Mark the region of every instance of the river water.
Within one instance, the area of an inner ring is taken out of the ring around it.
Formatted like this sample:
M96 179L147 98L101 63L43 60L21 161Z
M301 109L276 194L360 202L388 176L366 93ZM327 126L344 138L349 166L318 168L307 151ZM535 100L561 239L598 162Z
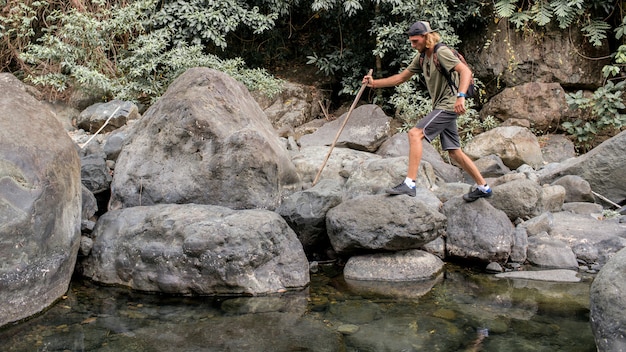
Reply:
M559 283L514 279L497 279L492 275L446 263L445 272L434 281L415 283L370 283L345 281L334 265L321 266L319 272L312 275L310 287L303 291L259 297L178 297L139 293L127 289L101 286L79 279L74 280L66 295L42 314L19 323L6 326L0 330L0 351L344 351L348 352L461 351L542 351L595 352L596 348L589 322L589 289L593 277L588 276L578 283Z

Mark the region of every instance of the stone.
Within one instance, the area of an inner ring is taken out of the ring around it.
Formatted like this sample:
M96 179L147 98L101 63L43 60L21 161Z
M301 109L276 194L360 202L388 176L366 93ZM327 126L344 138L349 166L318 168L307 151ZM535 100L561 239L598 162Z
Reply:
M371 152L375 152L390 134L390 124L391 118L387 116L379 106L372 104L366 104L358 107L353 110L348 121L344 124L345 119L349 116L347 112L337 119L325 124L313 133L302 136L298 141L302 147L326 145L332 145L333 141L337 138L337 134L341 126L345 126L336 142L335 147L348 147L353 149Z
M488 201L483 198L471 203L466 203L462 198L456 198L444 203L443 211L447 218L446 239L446 247L447 255L451 257L470 261L493 262L505 263L509 258L513 241L513 226L507 216L503 211L493 207Z
M370 195L347 200L327 212L326 225L331 244L337 253L348 254L364 250L372 251L417 249L442 235L446 222L446 217L435 208L422 201L420 197L375 195Z
M224 73L206 68L191 68L176 79L161 98L145 112L142 118L131 126L130 141L124 146L117 159L116 170L111 186L110 209L157 204L186 204L190 203L220 205L236 209L256 208L273 210L279 205L282 192L300 187L299 177L287 151L281 144L266 116L244 85Z
M442 271L444 264L440 258L422 250L411 250L392 253L380 253L368 255L359 255L350 257L344 268L344 278L351 280L382 281L410 281L431 279L435 277Z
M599 352L620 351L626 351L626 335L624 331L626 324L626 319L624 313L626 310L626 277L626 249L622 249L613 256L599 272L591 285L590 294L590 321L597 347Z
M476 136L465 146L464 151L471 159L477 159L491 155L497 155L508 168L515 169L524 164L528 164L534 168L538 168L544 164L538 140L528 128L513 126L507 127L497 127Z
M2 261L0 268L0 326L26 318L45 309L66 293L72 276L80 243L81 213L82 204L81 199L80 161L74 144L63 127L48 108L34 98L17 78L9 74L0 73L0 117L0 191L0 254Z
M140 291L187 295L256 295L303 289L309 282L309 266L302 247L295 234L277 213L266 210L235 210L219 206L195 204L162 204L164 205L141 206L110 211L100 217L92 235L93 245L89 256L81 260L78 272L90 279L103 284L124 286Z

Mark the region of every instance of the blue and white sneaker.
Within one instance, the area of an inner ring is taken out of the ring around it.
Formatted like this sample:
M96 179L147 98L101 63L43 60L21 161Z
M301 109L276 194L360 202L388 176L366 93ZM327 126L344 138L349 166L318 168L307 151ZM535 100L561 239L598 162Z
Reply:
M478 188L475 188L474 190L464 195L463 194L463 199L467 202L473 202L480 198L488 198L492 196L492 191L493 190L489 189L486 191L482 191Z
M408 186L405 182L402 182L402 183L392 188L386 190L386 193L390 195L401 195L405 194L415 198L416 194L416 188L412 188Z

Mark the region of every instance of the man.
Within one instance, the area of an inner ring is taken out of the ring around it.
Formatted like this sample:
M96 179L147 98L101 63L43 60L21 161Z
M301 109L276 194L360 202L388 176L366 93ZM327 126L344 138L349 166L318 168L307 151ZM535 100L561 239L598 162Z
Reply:
M492 192L472 160L461 150L456 121L457 115L465 113L465 103L466 93L471 81L472 73L468 66L459 60L447 46L441 46L436 53L442 67L449 68L453 67L452 78L457 84L458 92L453 91L444 75L437 70L433 61L433 55L434 47L441 39L438 33L430 27L429 22L419 21L411 26L407 32L411 46L419 52L408 68L397 74L385 78L375 79L370 75L364 76L363 81L368 87L375 88L392 87L408 81L414 74L423 74L430 95L433 103L433 111L424 117L408 132L409 144L409 159L407 176L405 181L387 191L388 194L395 195L405 194L411 196L416 196L415 184L422 155L422 141L425 137L429 143L439 135L442 147L476 182L477 188L463 196L464 200L472 202L480 198L492 196ZM426 53L422 68L419 61L421 51Z

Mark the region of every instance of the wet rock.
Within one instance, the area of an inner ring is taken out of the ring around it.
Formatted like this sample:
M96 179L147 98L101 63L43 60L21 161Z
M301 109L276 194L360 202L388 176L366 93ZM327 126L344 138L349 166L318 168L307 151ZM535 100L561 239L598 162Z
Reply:
M80 161L74 145L66 132L47 107L35 100L20 81L12 75L4 73L0 75L0 117L0 191L0 254L2 261L0 268L0 326L23 319L44 310L66 292L73 272L80 241L81 213L81 198Z
M590 293L590 320L596 343L599 351L603 352L616 351L622 351L626 350L626 337L624 333L624 326L626 326L626 321L624 313L626 310L626 277L626 249L622 249L612 257L600 271L591 286Z
M90 255L81 261L79 271L83 275L99 283L120 285L143 291L190 295L254 295L280 292L289 289L302 289L309 283L308 262L301 245L295 234L278 214L264 210L234 210L218 206L190 204L186 205L160 205L135 207L108 212L100 217L92 235L93 245Z

